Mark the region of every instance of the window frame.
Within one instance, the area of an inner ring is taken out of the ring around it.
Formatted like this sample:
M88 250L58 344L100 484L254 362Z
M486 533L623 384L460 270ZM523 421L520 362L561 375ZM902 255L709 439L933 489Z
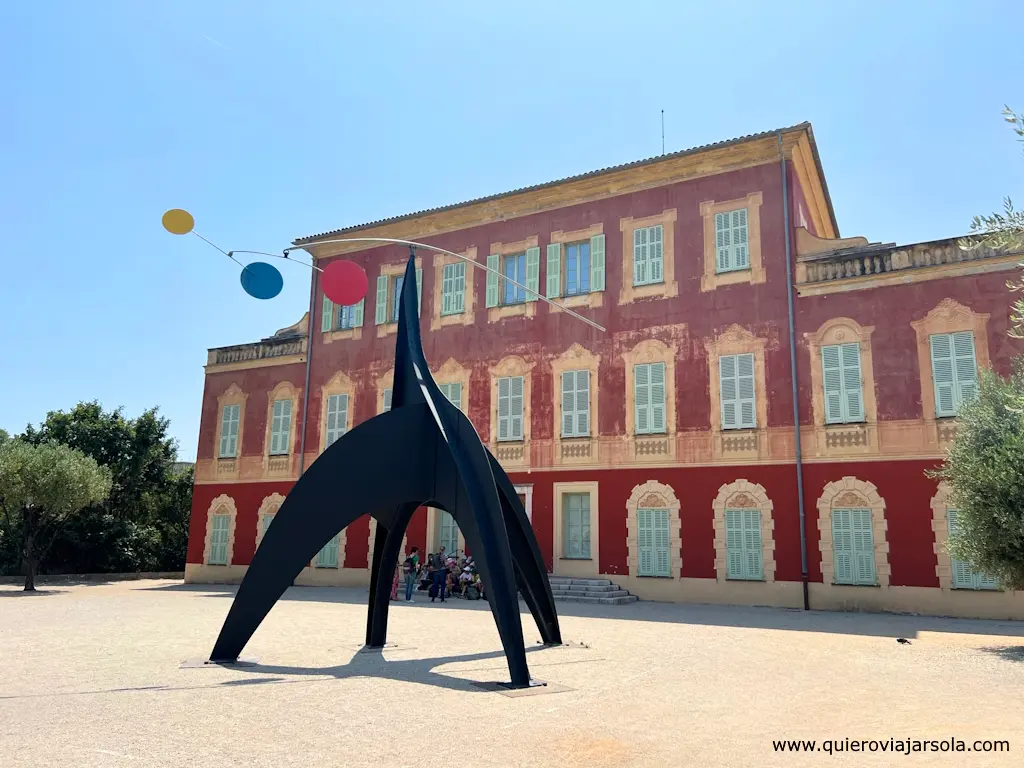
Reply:
M592 534L591 496L590 491L562 491L560 509L563 535L561 540L562 546L562 553L561 558L565 560L592 560L591 546ZM571 517L571 510L568 502L570 498L579 500L578 521L575 527L579 529L578 554L571 554L573 523Z
M220 423L218 454L218 459L237 459L239 454L241 426L241 418L242 404L237 402L224 404L221 408ZM225 453L225 437L234 438L234 444L230 453ZM226 419L229 409L237 409L237 416L229 423ZM231 424L234 424L234 434L229 436L225 436L225 428Z
M271 411L270 440L268 448L268 456L286 456L291 453L292 433L293 420L292 419L293 401L291 397L277 397L271 403ZM283 412L279 414L277 409L280 405Z

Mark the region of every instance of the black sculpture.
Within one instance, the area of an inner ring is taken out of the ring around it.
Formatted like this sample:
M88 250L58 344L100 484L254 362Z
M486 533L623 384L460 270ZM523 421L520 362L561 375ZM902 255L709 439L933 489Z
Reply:
M509 477L482 443L468 418L446 399L432 378L422 350L415 284L415 262L410 256L400 299L392 409L360 424L329 447L294 484L267 531L238 590L209 660L213 662L234 662L271 608L315 555L334 535L367 512L377 520L370 584L366 646L377 648L385 645L391 583L405 531L416 508L425 504L450 512L463 533L486 586L485 592L505 651L513 688L530 686L517 594L518 588L535 619L544 644L561 644L558 619L542 556L530 522Z

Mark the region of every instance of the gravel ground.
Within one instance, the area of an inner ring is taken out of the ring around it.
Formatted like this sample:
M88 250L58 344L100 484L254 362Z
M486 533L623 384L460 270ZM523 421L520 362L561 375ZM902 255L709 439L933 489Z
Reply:
M260 660L252 669L180 669L181 662L208 654L231 601L234 588L185 586L171 581L139 581L103 584L48 586L34 596L0 586L0 767L281 766L417 766L471 768L490 766L880 766L1024 766L1024 720L1019 707L1024 683L1024 624L915 617L646 603L610 607L559 604L565 647L530 651L532 674L568 691L511 698L472 684L506 679L507 670L492 619L483 602L392 604L388 648L382 654L358 653L364 633L366 590L292 587L244 651ZM1008 739L1009 754L775 753L772 739L890 739ZM540 639L528 613L523 615L528 646Z

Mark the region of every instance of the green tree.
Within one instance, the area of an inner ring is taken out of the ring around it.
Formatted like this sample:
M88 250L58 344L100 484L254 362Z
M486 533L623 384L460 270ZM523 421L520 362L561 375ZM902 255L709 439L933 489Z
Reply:
M122 572L156 570L179 570L183 567L187 542L187 524L191 503L191 483L173 470L177 445L167 435L169 423L152 408L134 419L126 418L121 409L105 412L97 402L84 402L69 411L50 412L39 428L28 426L21 439L34 444L55 441L79 450L111 470L112 488L108 498L101 503L92 504L70 520L57 537L44 568L52 572ZM7 569L12 568L10 549L7 545ZM4 546L0 541L0 557L4 557Z
M1024 211L1016 210L1011 199L1007 196L1004 200L1004 209L1002 213L997 212L987 215L975 216L971 224L972 235L962 242L961 246L967 249L986 247L1005 251L1009 253L1024 253ZM1024 299L1018 299L1013 306L1011 316L1012 324L1010 335L1017 338L1024 338ZM1003 109L1004 120L1011 125L1020 142L1024 142L1024 116L1015 112L1008 106ZM1016 292L1024 291L1024 280L1017 282L1010 281L1007 285L1010 290Z
M111 472L81 452L51 441L36 445L18 439L5 439L0 444L0 509L5 537L19 537L21 546L21 559L25 577L24 591L34 591L36 573L40 562L65 524L85 507L104 500L111 490Z
M1014 373L1006 379L990 371L981 371L979 396L976 401L964 405L959 415L956 438L942 467L928 475L950 482L951 490L951 506L958 510L958 532L948 540L950 555L970 564L973 569L997 577L1003 586L1015 589L1024 588L1024 360L1018 359Z

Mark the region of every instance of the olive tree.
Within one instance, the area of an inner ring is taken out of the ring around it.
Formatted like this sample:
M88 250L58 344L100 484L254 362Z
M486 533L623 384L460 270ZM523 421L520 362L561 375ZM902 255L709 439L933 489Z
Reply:
M55 442L35 444L19 439L7 439L5 435L0 437L0 521L5 538L20 537L21 558L25 577L24 591L34 591L36 573L40 562L67 521L82 509L105 499L111 491L111 475L109 470L98 465L96 461L79 451Z
M929 474L933 477L948 481L951 487L951 506L958 510L957 531L949 540L949 552L954 557L969 563L972 569L997 577L1005 588L1024 589L1024 360L1018 359L1014 373L1006 379L990 371L982 371L978 399L964 405L959 415L956 437L941 468Z

